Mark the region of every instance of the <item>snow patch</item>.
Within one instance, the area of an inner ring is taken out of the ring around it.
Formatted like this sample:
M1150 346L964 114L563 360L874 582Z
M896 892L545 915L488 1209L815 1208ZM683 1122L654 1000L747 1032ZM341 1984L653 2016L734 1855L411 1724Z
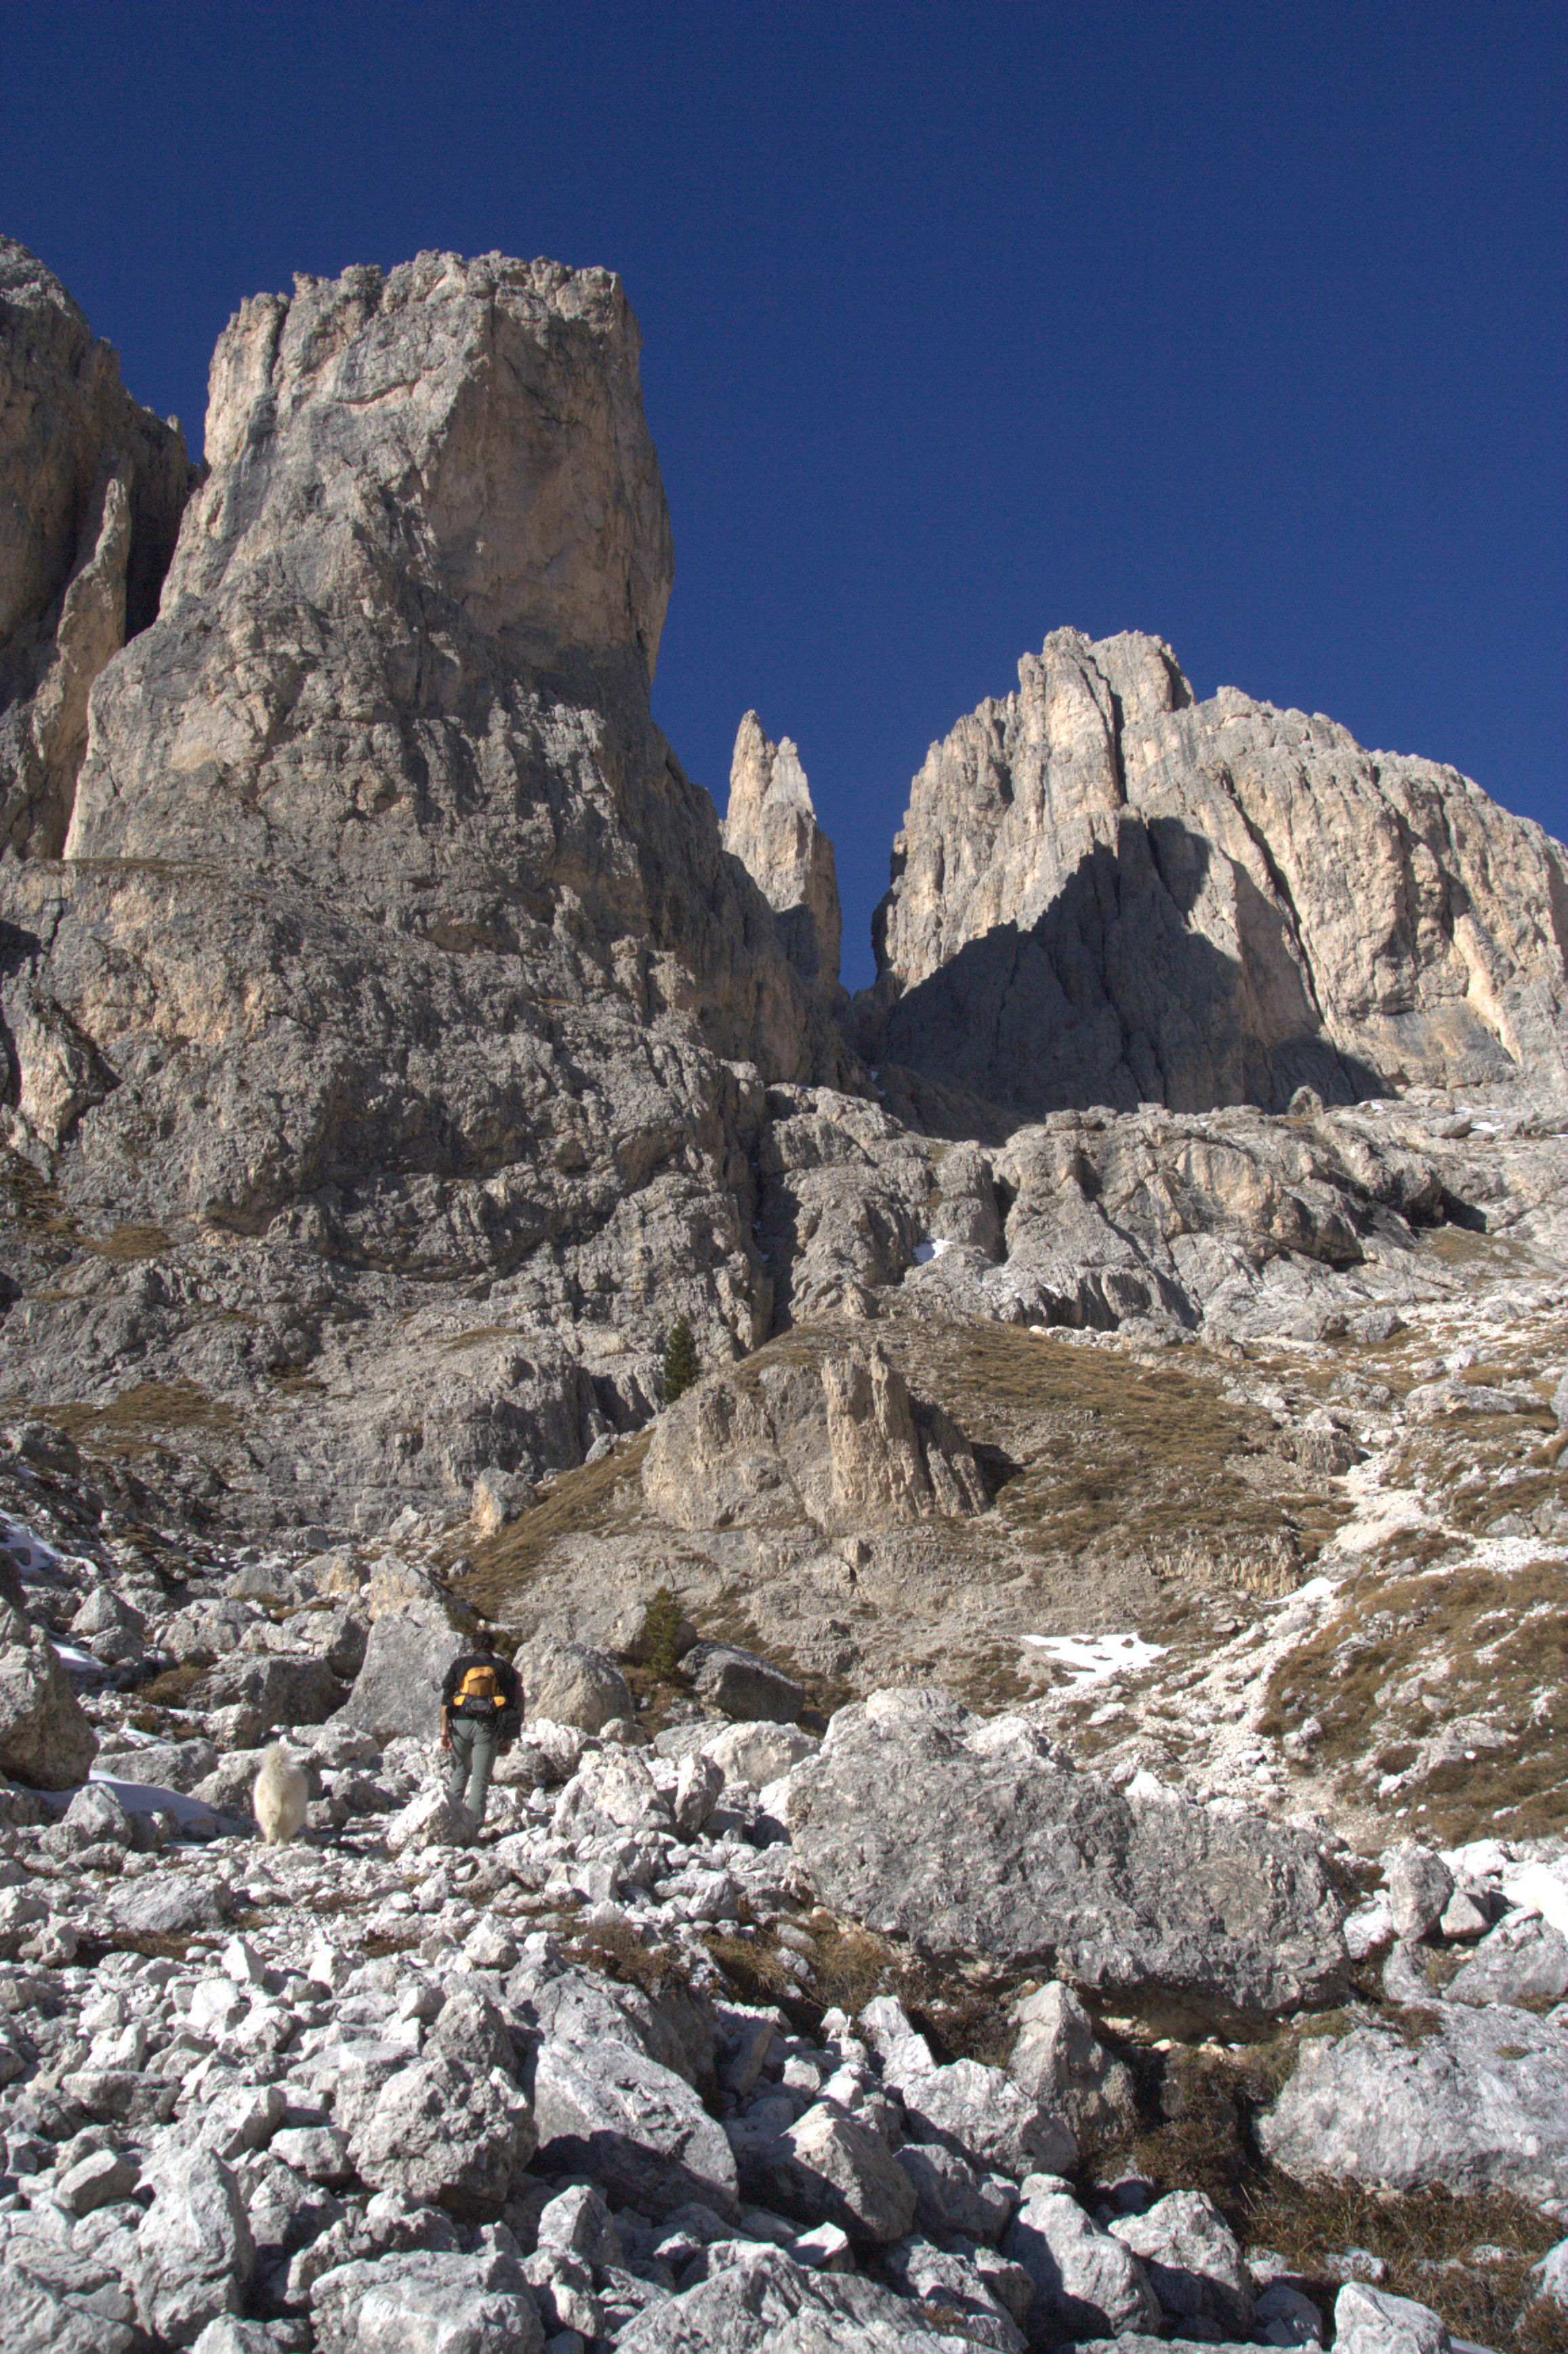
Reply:
M1045 1652L1054 1662L1070 1670L1069 1689L1078 1691L1112 1677L1139 1670L1164 1655L1169 1647L1151 1645L1135 1632L1090 1638L1063 1638L1025 1635L1022 1641Z
M929 1264L952 1247L950 1239L925 1238L916 1244L913 1252L913 1257L916 1263L921 1265Z
M11 1554L20 1572L39 1575L58 1571L61 1557L26 1524L0 1513L0 1543Z

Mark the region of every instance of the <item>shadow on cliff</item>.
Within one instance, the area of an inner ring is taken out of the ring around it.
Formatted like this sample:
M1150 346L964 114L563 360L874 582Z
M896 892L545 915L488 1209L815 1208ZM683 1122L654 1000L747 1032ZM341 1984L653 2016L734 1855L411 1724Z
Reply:
M1338 1050L1327 1036L1295 949L1290 915L1234 865L1226 877L1240 954L1225 952L1191 922L1216 855L1210 843L1177 820L1123 818L1116 845L1096 843L1033 927L997 926L891 1006L881 1025L877 1054L920 1125L969 1135L983 1106L1003 1129L1054 1110L1101 1106L1126 1110L1150 1100L1180 1112L1245 1101L1277 1112L1303 1085L1341 1104L1390 1090L1376 1067Z

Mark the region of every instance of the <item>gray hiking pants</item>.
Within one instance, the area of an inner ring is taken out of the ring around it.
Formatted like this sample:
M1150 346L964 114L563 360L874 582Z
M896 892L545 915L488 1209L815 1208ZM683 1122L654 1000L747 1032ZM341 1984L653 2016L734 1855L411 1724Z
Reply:
M490 1780L498 1747L495 1726L454 1715L450 1721L451 1747L446 1771L447 1795L466 1806L477 1827L482 1822Z

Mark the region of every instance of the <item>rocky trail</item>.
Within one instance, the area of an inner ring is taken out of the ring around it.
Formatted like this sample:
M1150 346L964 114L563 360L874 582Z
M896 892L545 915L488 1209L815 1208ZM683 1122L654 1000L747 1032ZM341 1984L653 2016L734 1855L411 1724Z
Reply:
M1227 690L1201 704L1160 640L1058 631L921 768L874 929L876 987L846 996L834 861L794 744L741 718L725 819L653 725L649 699L673 561L629 302L610 271L434 253L247 301L214 353L204 465L123 389L115 358L42 262L0 240L0 2354L825 2354L828 2349L1336 2348L1345 2354L1556 2354L1568 2327L1568 853L1456 773ZM482 1623L519 1664L527 1712L479 1828L442 1786L436 1694ZM280 1840L262 1789L298 1772L303 1821Z

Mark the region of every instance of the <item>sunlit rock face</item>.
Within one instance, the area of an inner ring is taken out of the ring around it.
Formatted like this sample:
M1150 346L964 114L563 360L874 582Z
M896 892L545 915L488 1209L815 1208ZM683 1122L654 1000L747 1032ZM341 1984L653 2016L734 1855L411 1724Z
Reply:
M818 996L830 1004L838 995L842 921L832 844L818 825L808 781L795 746L787 737L775 743L767 737L754 711L743 716L735 744L724 836L726 849L742 861L774 910L780 941L792 966Z
M685 1311L710 1363L750 1347L768 1331L772 1289L750 1232L751 1162L766 1081L838 1077L849 1067L843 1041L784 954L768 903L722 844L716 812L651 721L648 695L673 570L668 514L638 386L638 327L615 276L546 263L428 253L387 274L364 268L248 302L220 338L212 366L207 476L187 508L156 619L100 671L85 754L61 805L64 864L29 858L5 870L5 1097L9 1140L90 1227L146 1231L134 1264L100 1256L70 1294L26 1303L5 1327L35 1382L79 1395L115 1362L238 1404L278 1378L308 1377L335 1400L285 1432L273 1390L249 1445L265 1484L282 1479L335 1521L360 1500L418 1490L461 1497L484 1470L544 1469L650 1409L668 1325ZM452 1352L438 1344L446 1326L481 1337Z
M1198 704L1169 647L1138 632L1097 642L1063 629L1021 663L1019 691L961 719L916 775L875 933L880 979L863 1008L878 1055L1023 1116L1096 1102L1124 1109L1151 1100L1182 1111L1241 1100L1281 1109L1300 1084L1340 1101L1418 1084L1473 1084L1520 1075L1561 1093L1568 1066L1568 860L1539 826L1510 815L1457 771L1425 760L1364 751L1333 721L1258 704L1229 688Z
M60 849L87 738L88 698L95 678L127 639L154 620L185 500L196 478L177 424L162 420L132 400L121 380L117 355L92 330L64 286L25 247L0 236L0 846L50 856Z

